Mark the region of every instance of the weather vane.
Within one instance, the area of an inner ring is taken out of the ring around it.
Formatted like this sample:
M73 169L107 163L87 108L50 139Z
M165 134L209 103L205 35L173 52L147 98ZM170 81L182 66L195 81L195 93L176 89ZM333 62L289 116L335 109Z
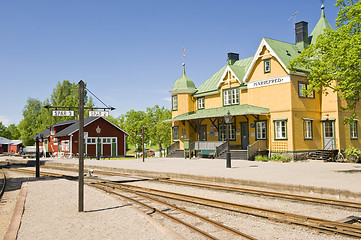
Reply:
M182 63L183 61L182 65L185 65L184 59L185 57L185 48L183 48L182 51L183 52L182 57Z

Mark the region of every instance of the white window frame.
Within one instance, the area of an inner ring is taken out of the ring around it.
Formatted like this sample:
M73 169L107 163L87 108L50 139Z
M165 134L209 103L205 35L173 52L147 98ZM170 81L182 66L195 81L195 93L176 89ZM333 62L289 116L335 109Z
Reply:
M287 139L287 120L274 120L275 134L275 139L278 140L283 140Z
M264 62L264 73L270 73L271 71L271 65L270 67L271 63L271 59L265 59Z
M179 127L177 126L173 126L172 131L172 137L173 141L178 141L179 139ZM175 133L176 131L177 135L175 135Z
M223 90L223 105L226 106L239 104L239 88L230 88L232 89L227 89Z
M350 138L353 139L358 139L358 130L357 126L358 122L357 120L353 120L353 122L350 122Z
M61 150L62 152L69 151L70 147L70 141L68 140L62 140L61 143Z
M226 138L227 124L221 124L219 127L219 139L220 141L224 141L228 140ZM229 123L229 140L231 141L235 141L236 139L236 135L235 126L232 122L230 125Z
M306 119L302 120L304 121L304 139L313 139L313 120L311 119Z
M203 97L199 98L198 99L198 109L204 109L205 107L205 98Z
M178 100L177 95L173 95L172 98L172 110L174 111L178 110Z
M262 140L267 139L267 126L266 121L257 121L256 124L256 140Z

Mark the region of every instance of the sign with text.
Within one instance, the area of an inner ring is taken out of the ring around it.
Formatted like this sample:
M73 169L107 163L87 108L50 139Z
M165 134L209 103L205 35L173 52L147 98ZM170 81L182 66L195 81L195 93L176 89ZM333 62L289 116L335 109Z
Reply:
M107 117L109 116L109 112L107 111L89 111L88 113L89 117Z
M254 88L267 86L279 84L290 82L290 77L291 76L287 75L285 76L284 76L268 79L261 80L249 82L247 85L248 88Z
M52 116L66 116L66 117L70 116L74 116L74 111L72 110L53 110L52 112Z

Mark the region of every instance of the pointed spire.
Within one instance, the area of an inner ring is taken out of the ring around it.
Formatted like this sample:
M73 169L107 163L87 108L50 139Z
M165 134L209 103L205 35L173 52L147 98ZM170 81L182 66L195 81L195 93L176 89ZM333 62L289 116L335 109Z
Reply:
M325 7L322 3L321 8L321 17L324 18L325 18L324 7L325 9Z
M327 20L325 16L324 7L325 9L325 7L322 3L321 10L321 17L311 33L309 37L309 42L310 44L314 44L316 41L317 37L321 34L322 34L325 29L329 29L331 30L333 29L331 25Z
M193 81L186 76L185 69L185 63L182 63L183 68L183 72L181 77L177 80L176 80L172 89L170 92L173 94L174 93L194 93L196 90L195 86Z

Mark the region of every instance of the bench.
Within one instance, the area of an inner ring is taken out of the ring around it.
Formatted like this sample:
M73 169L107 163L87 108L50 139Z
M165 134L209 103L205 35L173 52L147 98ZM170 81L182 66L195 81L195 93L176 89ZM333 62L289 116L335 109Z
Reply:
M201 154L200 152L201 157L208 157L214 159L215 155L215 150L201 150Z

